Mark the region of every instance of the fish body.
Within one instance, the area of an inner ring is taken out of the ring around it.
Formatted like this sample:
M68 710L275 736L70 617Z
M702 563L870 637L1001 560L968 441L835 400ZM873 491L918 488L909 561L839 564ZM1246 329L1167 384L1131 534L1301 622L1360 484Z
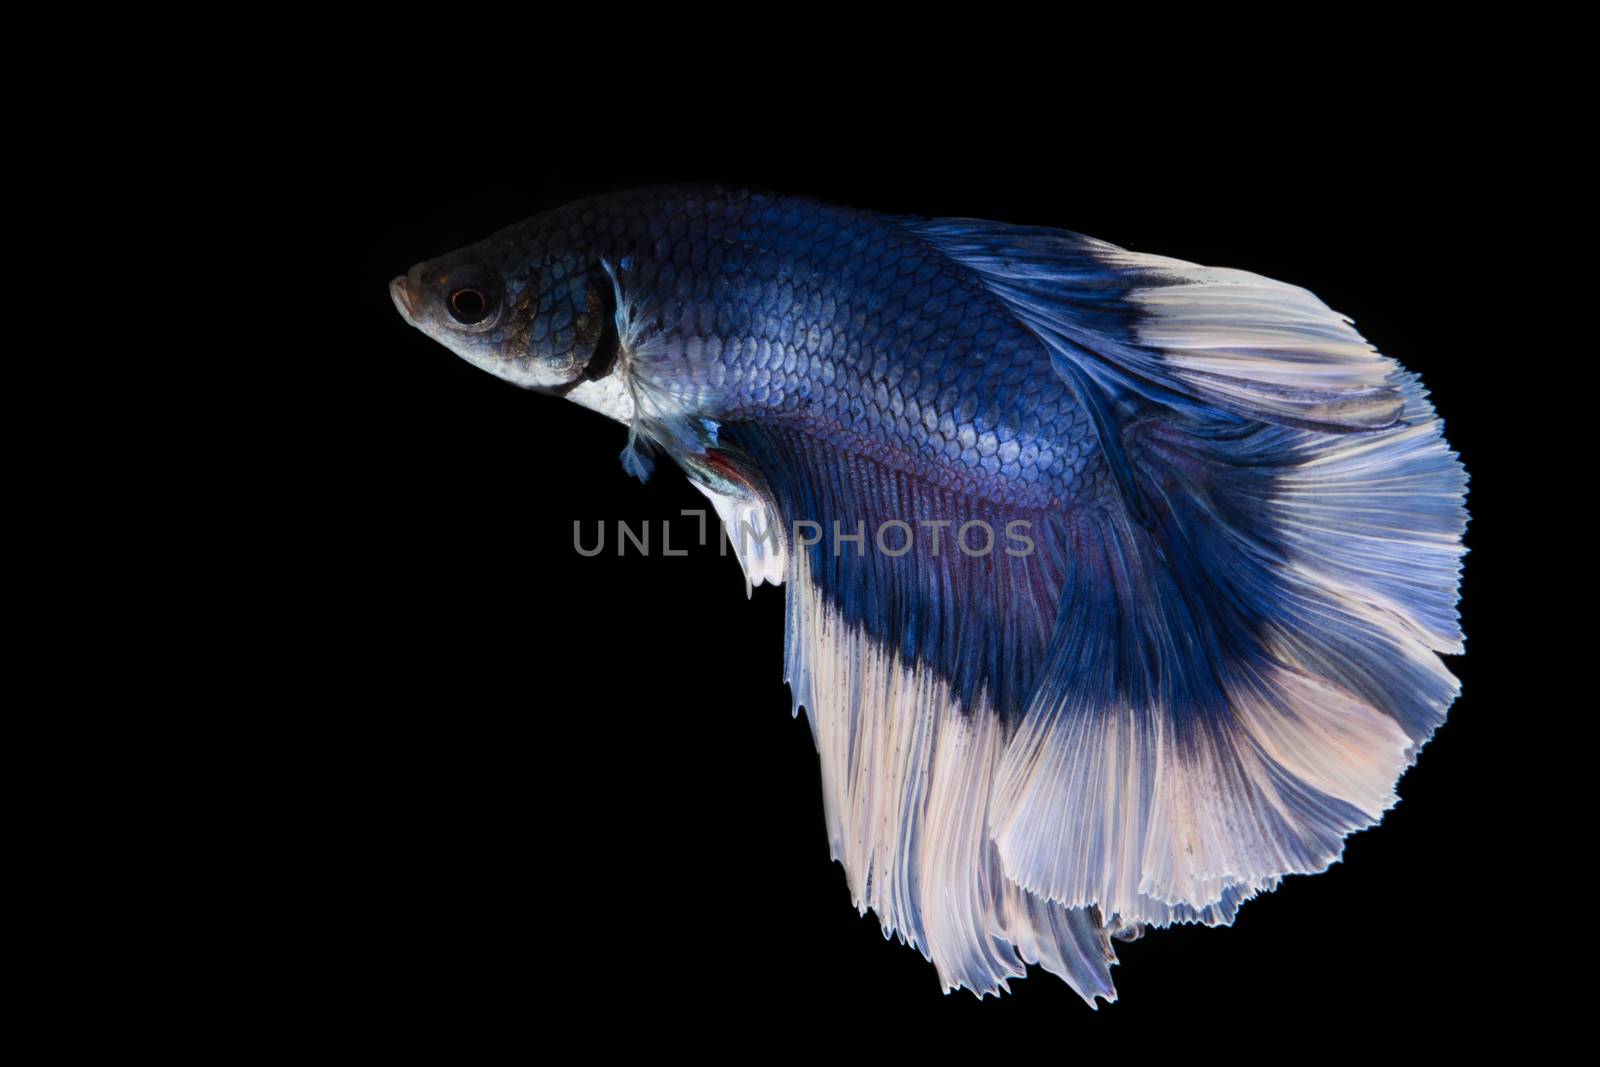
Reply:
M659 452L679 465L728 523L748 579L787 585L786 678L818 741L830 841L859 905L933 960L946 987L996 993L1033 963L1064 977L1086 1000L1113 999L1111 938L1177 922L1228 924L1248 897L1335 861L1346 834L1374 823L1395 800L1394 783L1442 719L1459 686L1434 653L1460 651L1455 607L1466 481L1419 382L1306 291L1254 275L1143 255L1064 231L959 219L909 219L741 189L678 187L607 195L560 208L413 269L390 286L405 318L491 374L581 403L630 426L624 464L643 477Z
M793 426L801 432L845 438L923 477L1010 501L1060 499L1096 478L1087 414L1052 368L1046 348L976 279L894 221L873 213L797 199L708 188L619 194L570 205L497 234L467 256L499 265L510 316L486 335L478 365L520 385L566 386L592 354L618 287L634 300L652 344L634 369L655 389L654 401L675 414ZM628 420L628 402L585 388L572 398ZM406 280L421 288L424 265ZM440 264L429 275L432 282L449 274Z

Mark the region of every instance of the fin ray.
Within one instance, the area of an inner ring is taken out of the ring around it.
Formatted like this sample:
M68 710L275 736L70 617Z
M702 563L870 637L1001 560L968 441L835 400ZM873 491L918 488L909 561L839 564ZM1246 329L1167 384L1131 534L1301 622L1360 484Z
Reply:
M1006 748L1006 702L1019 710L1048 638L1061 575L1039 556L972 559L951 550L931 556L923 539L905 557L833 548L826 537L815 545L786 545L787 608L786 675L798 710L804 706L818 750L830 851L844 868L854 903L932 961L947 992L962 987L982 996L1002 992L1034 962L1065 979L1088 1003L1114 999L1110 936L1097 911L1065 908L1028 893L1007 878L988 826L994 777ZM983 514L984 504L920 484L868 459L800 434L742 425L724 426L722 441L748 455L764 474L765 493L787 534L797 519L875 530L879 518L936 514L944 519Z
M963 219L899 220L901 225L967 269L1047 347L1059 375L1084 396L1121 489L1121 502L1087 504L1066 514L1072 546L1054 630L1031 700L998 771L991 825L1008 876L1024 889L1072 908L1097 907L1119 930L1174 921L1227 922L1242 902L1287 874L1320 871L1339 856L1345 835L1375 822L1394 801L1394 784L1443 718L1460 687L1434 653L1460 651L1457 599L1466 479L1418 382L1306 290L1257 276L1134 253L1072 233Z
M1392 425L1405 405L1388 380L1397 365L1370 346L1344 317L1326 307L1308 290L1240 270L1204 267L1178 260L1132 252L1067 231L965 219L901 220L902 225L973 272L1054 351L1080 364L1109 390L1128 388L1150 397L1196 401L1251 419L1328 430L1366 430Z

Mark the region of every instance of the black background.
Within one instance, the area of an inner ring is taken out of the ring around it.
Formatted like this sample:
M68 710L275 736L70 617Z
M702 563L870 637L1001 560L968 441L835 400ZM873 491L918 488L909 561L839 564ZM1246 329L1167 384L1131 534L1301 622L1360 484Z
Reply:
M609 1039L576 1020L605 1005L650 1035L695 1034L730 1024L826 1030L832 1023L1066 1038L1091 1029L1220 1050L1231 1041L1217 1026L1346 1027L1492 1008L1534 983L1503 899L1486 901L1526 859L1509 802L1522 743L1511 728L1502 587L1509 462L1497 447L1507 362L1482 286L1487 206L1498 199L1494 136L1473 106L1442 107L1435 97L1301 101L1285 118L1221 106L1173 119L1131 109L1084 128L1045 108L995 115L981 100L930 111L893 94L866 108L830 97L787 109L713 85L658 101L640 118L587 88L566 117L512 121L451 81L430 106L375 93L283 167L282 195L317 204L321 225L292 360L280 461L287 501L273 522L294 569L295 630L279 643L314 710L294 719L306 794L318 798L318 832L297 849L290 876L298 899L316 899L310 985L345 992L372 1022L440 1033L517 1031L536 1005L542 1026ZM670 467L642 486L620 469L624 428L556 399L523 392L472 368L406 325L391 307L384 283L411 265L574 197L635 185L684 180L759 185L896 213L975 216L1073 229L1138 250L1254 271L1310 288L1423 378L1472 477L1463 611L1470 652L1449 662L1466 689L1380 827L1350 839L1344 862L1247 905L1233 929L1174 928L1119 948L1118 1003L1093 1016L1061 981L1036 970L999 1001L940 995L933 966L855 912L824 837L816 754L782 682L782 592L763 586L747 602L737 564L710 545L682 558L619 556L578 557L572 523L672 521L680 545L705 501Z

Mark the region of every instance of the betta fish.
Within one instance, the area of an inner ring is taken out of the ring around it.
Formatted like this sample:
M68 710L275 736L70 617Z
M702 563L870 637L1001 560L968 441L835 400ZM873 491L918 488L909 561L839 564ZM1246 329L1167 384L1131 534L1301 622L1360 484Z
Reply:
M932 961L945 989L997 994L1034 964L1061 977L1088 1003L1113 1000L1114 941L1180 922L1228 926L1249 898L1338 861L1347 835L1376 824L1397 801L1396 784L1444 718L1460 687L1437 654L1462 651L1457 605L1467 478L1420 381L1305 289L1249 273L1138 253L1068 231L971 219L891 216L789 196L714 187L669 187L598 196L529 219L394 278L390 295L407 322L496 377L568 399L627 425L623 464L641 478L669 458L716 507L748 581L786 587L785 677L819 750L826 832L858 908Z

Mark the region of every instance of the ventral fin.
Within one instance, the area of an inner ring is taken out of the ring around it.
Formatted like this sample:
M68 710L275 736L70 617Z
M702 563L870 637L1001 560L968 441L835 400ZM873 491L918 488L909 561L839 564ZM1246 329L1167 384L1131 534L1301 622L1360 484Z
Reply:
M712 503L745 576L747 597L763 582L777 586L784 582L789 554L788 538L764 479L748 457L725 447L716 447L686 456L681 462L693 485Z

